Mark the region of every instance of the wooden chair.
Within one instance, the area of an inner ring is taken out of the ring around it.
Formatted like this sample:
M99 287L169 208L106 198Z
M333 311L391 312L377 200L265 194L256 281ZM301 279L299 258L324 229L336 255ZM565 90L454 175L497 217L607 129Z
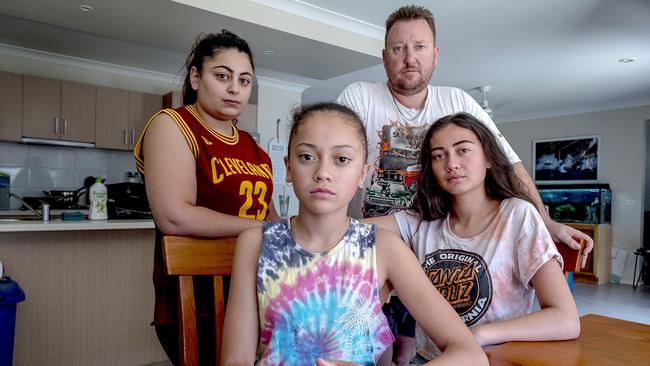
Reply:
M179 302L178 306L179 318L179 363L185 366L198 365L197 327L193 280L192 276L213 276L214 302L215 340L216 364L219 365L220 359L225 307L223 281L223 276L231 274L233 254L237 238L207 239L201 239L177 236L164 236L163 241L163 253L167 275L179 276Z
M579 272L581 268L581 262L582 252L584 248L585 242L582 238L579 243L580 245L580 249L576 250L570 247L563 243L556 243L556 246L559 252L563 259L564 265L563 271L569 287L573 294L573 272Z

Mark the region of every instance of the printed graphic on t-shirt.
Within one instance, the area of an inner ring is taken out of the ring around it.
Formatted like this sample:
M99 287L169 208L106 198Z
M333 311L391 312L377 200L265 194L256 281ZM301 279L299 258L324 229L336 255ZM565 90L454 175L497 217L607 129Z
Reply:
M491 278L486 264L482 257L475 253L463 250L449 249L442 249L426 255L422 266L429 279L436 288L448 301L468 326L475 324L485 314L491 303L493 290Z
M383 126L382 130L377 132L379 137L378 148L379 154L375 161L370 184L366 189L364 200L363 213L365 217L371 217L389 214L397 210L401 210L411 207L415 196L418 175L420 170L419 161L419 153L424 135L428 129L428 125L417 127L408 127L391 124Z

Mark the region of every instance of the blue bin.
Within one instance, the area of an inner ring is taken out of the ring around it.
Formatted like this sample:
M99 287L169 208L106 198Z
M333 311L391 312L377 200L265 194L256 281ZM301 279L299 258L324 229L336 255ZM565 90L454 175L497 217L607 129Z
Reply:
M25 293L19 285L9 277L2 277L0 280L0 366L11 366L13 361L13 354L16 314L16 304L25 300Z

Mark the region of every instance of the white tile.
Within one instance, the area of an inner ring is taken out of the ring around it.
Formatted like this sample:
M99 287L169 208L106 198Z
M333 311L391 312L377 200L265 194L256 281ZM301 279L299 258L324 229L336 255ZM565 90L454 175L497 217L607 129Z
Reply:
M105 176L106 180L105 184L110 184L123 182L127 179L125 178L126 172L112 171L108 171Z
M104 173L103 171L95 170L75 170L75 180L76 184L80 187L82 186L86 177L93 177L100 176Z
M79 149L75 155L75 168L79 170L104 170L108 169L110 161L110 153L105 150Z
M25 168L29 172L28 185L29 188L40 187L54 187L54 179L52 175L50 170L43 168Z
M29 157L28 166L33 167L55 168L62 169L73 169L75 165L75 152L79 149L61 147L43 146L29 146Z
M29 180L28 187L32 188L35 187L48 187L52 189L74 189L78 188L75 179L74 171L66 169L33 168L29 168Z
M15 210L20 208L22 205L19 201L14 198L10 198L9 200L10 208L11 210ZM12 186L11 192L18 195L22 197L28 195L28 191L25 189L14 189Z
M12 191L16 188L16 189L25 188L28 186L28 177L29 173L27 169L22 167L14 167L10 166L0 165L0 171L9 174L10 178L10 187Z
M105 172L98 170L78 170L74 172L76 177L75 180L79 186L83 185L84 181L86 177L91 177L95 178L99 176L100 177L104 177L102 176L106 173ZM94 178L93 181L94 183Z
M132 152L113 151L111 155L110 165L108 166L109 170L118 171L135 171L135 161Z
M51 169L52 173L51 174L54 180L54 188L65 189L76 189L82 186L76 183L75 179L74 170L68 169Z
M25 145L6 143L0 143L0 165L23 166L27 164L28 158L28 147Z

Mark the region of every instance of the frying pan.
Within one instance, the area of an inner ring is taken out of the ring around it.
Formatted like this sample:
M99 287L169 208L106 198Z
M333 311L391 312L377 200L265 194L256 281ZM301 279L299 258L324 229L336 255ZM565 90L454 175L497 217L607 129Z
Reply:
M43 193L48 197L54 201L62 203L78 203L79 198L82 194L86 192L86 187L82 187L76 190L44 190Z

